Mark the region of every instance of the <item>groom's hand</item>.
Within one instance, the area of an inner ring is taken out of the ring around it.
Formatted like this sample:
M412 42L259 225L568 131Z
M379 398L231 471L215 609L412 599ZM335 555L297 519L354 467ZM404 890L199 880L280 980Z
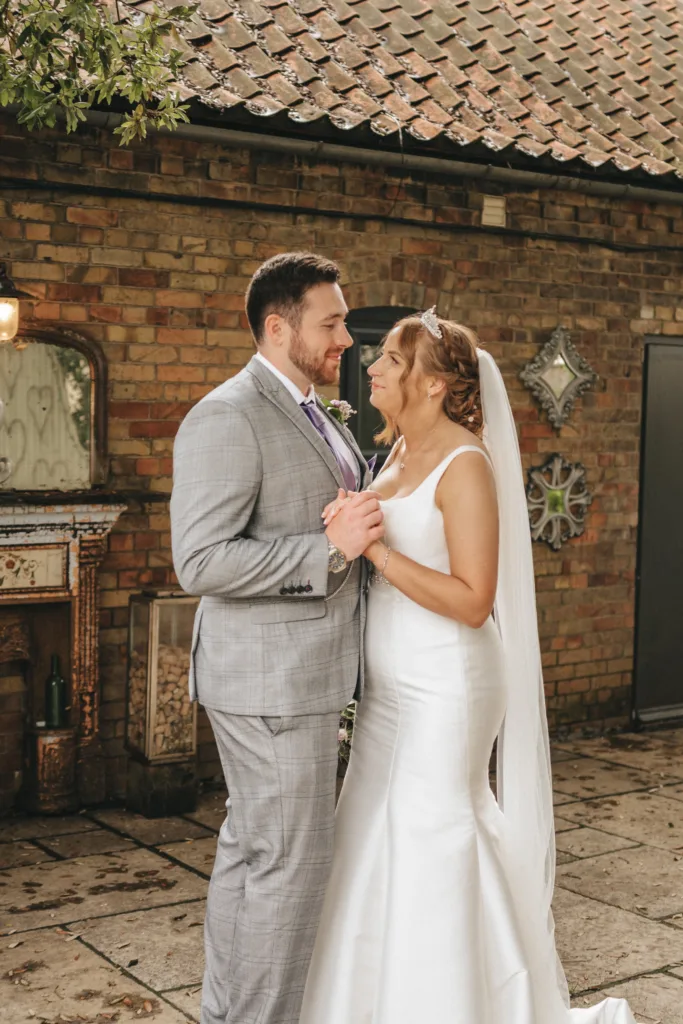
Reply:
M351 493L327 527L326 536L346 557L350 561L360 556L372 542L381 539L384 534L383 516L377 493L370 491L365 491L357 494Z

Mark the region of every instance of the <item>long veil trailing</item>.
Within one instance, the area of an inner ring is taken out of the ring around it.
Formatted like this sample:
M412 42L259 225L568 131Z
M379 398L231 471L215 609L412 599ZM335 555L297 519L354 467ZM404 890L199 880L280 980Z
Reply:
M585 1022L624 1024L636 1024L625 1001L609 999L587 1010L570 1010L567 983L556 953L551 905L556 871L551 767L535 597L535 581L530 531L518 437L503 378L492 356L478 348L485 444L492 459L500 514L499 573L494 615L502 639L508 696L505 718L498 742L497 797L505 818L508 861L514 886L522 899L524 912L520 919L530 963L535 964L533 987L536 1019L546 1024Z

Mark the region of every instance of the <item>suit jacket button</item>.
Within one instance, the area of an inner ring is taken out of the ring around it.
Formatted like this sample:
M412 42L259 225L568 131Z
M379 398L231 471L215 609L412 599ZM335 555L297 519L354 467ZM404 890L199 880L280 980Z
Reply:
M279 593L282 597L288 593L288 589L284 586L280 588Z
M311 584L307 584L303 589L305 593L311 593L313 589L313 588Z
M296 591L294 586L290 586L287 591L289 595L294 595Z
M300 594L305 592L305 587L302 585L298 585L296 588L296 594Z

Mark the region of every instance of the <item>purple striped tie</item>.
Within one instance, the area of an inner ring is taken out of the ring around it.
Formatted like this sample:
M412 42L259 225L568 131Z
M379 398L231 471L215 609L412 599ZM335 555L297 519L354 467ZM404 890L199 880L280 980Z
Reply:
M336 452L328 436L326 426L326 418L321 412L314 402L305 402L300 405L313 425L328 445L334 455L343 477L346 489L350 491L356 491L356 479L352 469L348 463Z

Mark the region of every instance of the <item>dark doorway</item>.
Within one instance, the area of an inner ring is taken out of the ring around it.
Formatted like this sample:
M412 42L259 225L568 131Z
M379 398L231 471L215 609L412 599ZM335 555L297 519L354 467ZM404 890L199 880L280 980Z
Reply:
M643 425L641 451L640 502L636 609L636 632L634 718L636 723L662 722L683 717L683 346L683 338L646 337L644 373Z
M415 312L410 308L392 306L388 307L371 307L352 310L347 317L346 324L354 340L354 346L345 353L341 369L340 392L342 398L349 402L357 414L348 423L366 459L377 454L376 473L380 468L388 453L387 449L379 449L374 442L374 436L382 427L382 420L379 414L369 402L369 380L366 369L376 360L383 338L399 319Z

